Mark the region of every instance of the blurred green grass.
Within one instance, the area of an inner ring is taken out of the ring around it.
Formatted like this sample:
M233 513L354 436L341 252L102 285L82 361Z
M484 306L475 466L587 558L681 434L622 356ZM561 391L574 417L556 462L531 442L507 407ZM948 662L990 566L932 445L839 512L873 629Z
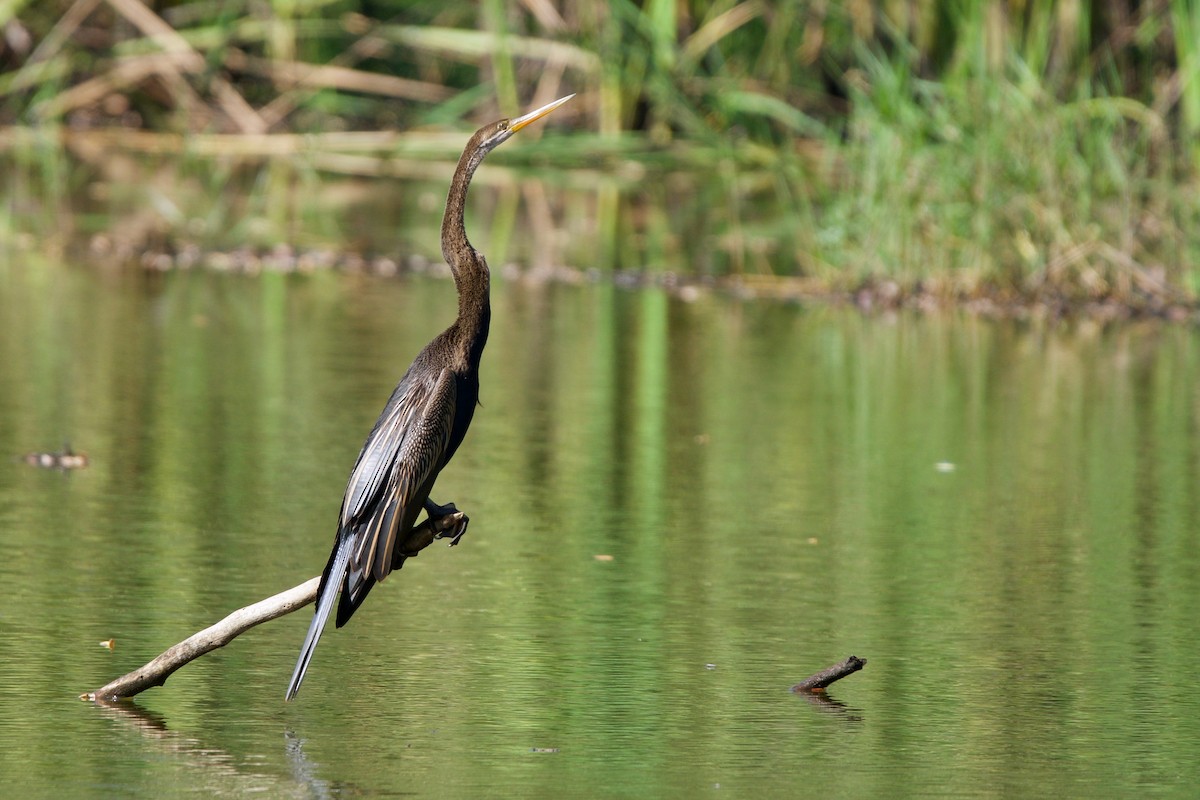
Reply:
M882 285L958 299L982 294L1075 301L1193 303L1200 288L1200 261L1192 231L1197 220L1200 116L1200 5L1193 0L1158 3L1009 2L712 2L572 3L538 0L481 3L197 2L141 4L133 0L13 1L0 8L5 44L0 64L0 143L27 182L58 181L59 187L21 189L26 202L71 196L63 181L115 180L111 152L125 153L135 184L148 152L203 180L161 179L159 212L149 226L158 245L225 248L293 241L318 218L334 248L340 231L322 202L315 209L287 196L300 184L310 198L324 182L394 176L439 180L467 129L574 90L578 98L554 116L553 126L497 154L493 178L513 204L526 172L504 173L505 165L546 174L551 191L584 193L583 199L555 195L553 208L571 207L592 219L571 232L585 243L551 251L572 266L804 280L837 292ZM249 235L237 219L191 210L226 188L261 195L227 206L226 216L255 207L271 209ZM11 202L0 232L20 232L24 225ZM94 171L87 178L70 178L79 160ZM288 180L268 161L289 159ZM678 221L679 208L692 207L696 216Z

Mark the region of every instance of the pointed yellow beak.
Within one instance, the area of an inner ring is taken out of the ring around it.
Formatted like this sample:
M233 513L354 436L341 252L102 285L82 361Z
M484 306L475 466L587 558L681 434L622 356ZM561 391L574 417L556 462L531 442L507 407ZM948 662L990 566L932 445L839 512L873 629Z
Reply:
M533 122L538 120L547 115L574 97L575 93L554 101L524 115L510 121L509 127L512 132L518 131Z

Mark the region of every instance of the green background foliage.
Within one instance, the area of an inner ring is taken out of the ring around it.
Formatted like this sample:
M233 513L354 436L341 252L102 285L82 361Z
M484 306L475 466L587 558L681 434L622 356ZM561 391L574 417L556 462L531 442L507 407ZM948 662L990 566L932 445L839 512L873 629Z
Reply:
M629 268L704 274L799 278L828 289L916 292L941 297L1012 296L1058 303L1118 301L1157 311L1194 301L1198 287L1196 237L1188 235L1200 215L1196 178L1200 157L1200 13L1195 2L816 2L486 2L482 3L210 2L154 4L154 16L132 0L12 5L0 13L8 32L0 83L6 148L50 146L92 131L93 151L165 152L204 159L203 174L231 178L230 166L212 168L213 160L287 158L310 170L310 186L329 176L429 176L431 162L453 160L462 137L442 136L574 91L580 96L553 118L555 130L523 156L518 143L496 158L572 175L576 185L603 185L587 198L585 212L596 220L585 254L632 248L624 239L663 239L630 210L660 201L645 185L679 175L667 203L701 195L719 220L693 219L688 228L718 233L665 265L637 246L623 260ZM227 249L235 244L166 219L168 244ZM264 232L264 245L290 240L286 225ZM559 250L554 257L580 269L613 266L578 260ZM272 183L260 173L247 179L257 191ZM101 137L115 129L151 135ZM689 232L662 229L684 241Z

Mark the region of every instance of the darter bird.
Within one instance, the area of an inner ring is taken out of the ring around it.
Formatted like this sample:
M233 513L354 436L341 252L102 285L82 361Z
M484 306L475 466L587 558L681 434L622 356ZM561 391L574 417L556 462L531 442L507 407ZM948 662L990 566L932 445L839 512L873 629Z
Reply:
M458 294L458 315L453 324L424 347L400 380L366 440L348 480L333 549L321 579L315 611L286 694L288 701L296 695L336 599L340 598L335 625L340 628L349 620L373 587L435 539L450 538L454 546L465 532L469 519L452 504L440 506L428 498L434 482L461 444L471 421L478 398L478 369L490 322L489 271L485 258L467 240L464 223L465 202L471 178L486 155L521 129L552 112L575 95L569 95L512 120L500 120L477 130L465 147L452 179L441 229L442 252L452 272ZM414 523L423 508L428 518L418 526Z

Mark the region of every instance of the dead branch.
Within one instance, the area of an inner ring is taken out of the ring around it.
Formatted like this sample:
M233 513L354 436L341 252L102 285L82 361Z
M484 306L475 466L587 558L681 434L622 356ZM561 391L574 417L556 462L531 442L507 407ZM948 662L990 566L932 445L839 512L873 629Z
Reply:
M823 692L828 685L863 668L867 661L851 654L843 661L814 674L792 687L791 691L795 693L806 692Z
M80 695L80 699L94 701L114 701L131 697L149 688L162 685L173 672L195 659L228 643L245 631L257 625L283 616L306 606L315 600L320 582L320 575L293 588L233 612L219 622L193 635L172 647L142 667L109 683L94 691Z
M317 576L293 588L233 612L219 622L185 639L140 668L105 685L97 690L80 695L81 701L112 702L131 697L154 686L161 686L174 671L213 650L222 647L250 628L288 614L314 602L318 593L321 577ZM467 517L450 503L446 509L453 512L425 520L409 532L397 553L401 564L405 558L414 557L436 540L448 538L450 547L456 545L466 529ZM399 564L393 564L393 570L400 569Z

